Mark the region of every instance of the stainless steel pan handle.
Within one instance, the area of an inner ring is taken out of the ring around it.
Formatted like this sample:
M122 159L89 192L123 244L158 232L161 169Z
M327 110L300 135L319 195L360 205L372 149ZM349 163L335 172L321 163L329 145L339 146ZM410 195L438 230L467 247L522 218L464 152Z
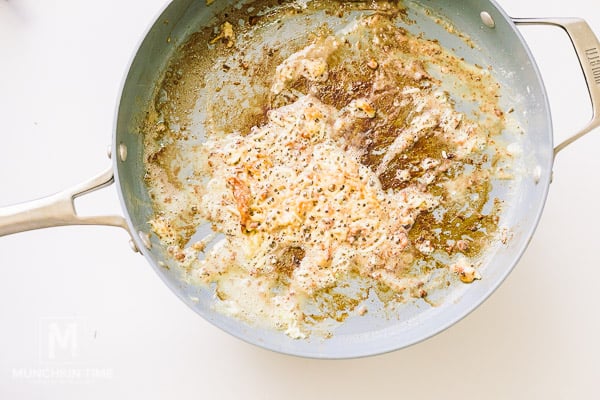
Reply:
M600 42L590 27L585 20L578 18L513 18L514 23L520 25L548 25L560 27L566 31L572 42L582 67L592 104L593 114L591 121L581 130L560 144L555 149L555 155L574 142L599 126L600 126Z
M74 204L76 198L111 185L114 181L114 173L112 167L104 172L86 182L48 197L33 201L6 207L0 207L0 237L11 234L44 228L74 225L99 225L119 227L129 231L126 221L122 216L81 216L77 214ZM134 245L131 240L132 248Z

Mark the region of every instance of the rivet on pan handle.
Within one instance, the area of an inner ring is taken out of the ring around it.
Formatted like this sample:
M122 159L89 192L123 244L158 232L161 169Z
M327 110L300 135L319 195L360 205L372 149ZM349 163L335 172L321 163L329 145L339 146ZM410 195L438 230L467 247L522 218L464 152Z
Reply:
M113 168L109 169L86 182L48 197L33 201L6 207L0 207L0 236L8 235L27 231L52 227L75 225L99 225L119 227L129 231L127 224L124 218L120 216L78 216L74 206L74 199L84 195L111 185L114 181Z
M570 38L573 44L582 67L592 103L593 113L591 121L580 131L566 140L555 148L555 155L571 144L585 135L600 125L600 42L590 27L585 20L578 18L513 18L514 23L520 25L548 25L560 27L566 31Z

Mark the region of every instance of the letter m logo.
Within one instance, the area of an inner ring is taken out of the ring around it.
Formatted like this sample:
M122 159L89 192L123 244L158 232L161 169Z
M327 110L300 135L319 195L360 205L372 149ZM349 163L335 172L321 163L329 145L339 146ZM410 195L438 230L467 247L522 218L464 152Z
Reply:
M80 353L80 338L82 327L81 320L70 318L49 318L41 320L39 341L40 349L40 361L48 363L70 363L75 361L78 357Z

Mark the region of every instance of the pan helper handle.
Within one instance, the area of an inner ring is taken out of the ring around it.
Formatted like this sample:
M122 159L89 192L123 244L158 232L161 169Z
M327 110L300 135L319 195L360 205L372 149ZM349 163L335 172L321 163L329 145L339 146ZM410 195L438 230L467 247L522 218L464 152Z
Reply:
M560 144L555 149L555 155L571 144L599 126L600 126L600 42L590 27L585 20L578 18L516 18L512 20L518 25L548 25L560 27L566 31L570 38L573 44L583 70L592 103L593 113L592 119L583 129Z
M111 185L114 181L113 167L86 182L48 197L33 201L6 207L0 207L0 237L3 236L27 231L52 227L75 225L101 225L119 227L129 231L126 221L122 216L81 216L77 214L73 203L76 198Z

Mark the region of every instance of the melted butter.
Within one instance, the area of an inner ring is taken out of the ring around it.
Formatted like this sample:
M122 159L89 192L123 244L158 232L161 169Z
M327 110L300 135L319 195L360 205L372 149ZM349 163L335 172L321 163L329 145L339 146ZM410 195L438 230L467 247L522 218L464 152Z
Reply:
M340 113L338 119L352 122L334 130L336 136L377 178L382 189L397 194L407 190L423 190L438 201L423 209L416 210L410 223L401 229L408 231L408 244L401 256L401 265L384 274L361 271L361 265L335 277L336 283L319 288L311 293L291 293L295 272L307 258L307 246L300 241L279 249L272 263L249 271L232 247L218 253L207 251L203 269L210 263L220 266L212 272L201 269L204 283L216 283L218 298L229 305L226 312L237 317L254 321L262 315L270 326L292 332L294 337L303 337L311 325L330 320L341 322L356 312L372 290L383 303L401 302L411 298L427 298L426 284L432 271L445 270L449 276L439 284L445 286L453 273L450 265L439 261L439 253L450 259L458 253L476 262L496 236L501 203L496 202L491 213L483 215L484 208L490 201L494 165L503 160L493 138L503 130L504 122L498 106L499 86L492 77L442 48L437 41L415 37L396 24L409 22L401 2L375 2L371 5L345 3L338 9L329 2L311 2L305 11L284 7L279 12L276 5L260 17L243 15L243 10L234 11L229 17L249 18L250 23L243 28L235 27L235 33L251 40L235 40L235 49L218 45L207 54L206 43L210 43L212 31L207 29L191 36L167 71L144 123L147 180L156 212L153 227L182 269L198 277L198 252L186 247L196 228L208 219L215 231L231 236L241 234L254 252L271 241L262 234L267 224L257 216L261 210L246 204L236 210L244 215L241 229L233 222L225 228L222 211L207 218L201 198L209 192L228 191L226 184L211 189L206 187L216 152L189 145L202 140L192 116L200 104L207 116L200 125L208 138L216 143L236 132L245 138L269 122L269 113L294 104L303 96L309 95ZM323 12L335 18L361 9L368 13L343 35L322 24L310 38L300 37L284 43L270 41L271 45L259 45L269 29L281 18ZM441 111L452 111L452 101L433 74L432 70L441 70L456 83L456 93L468 94L479 106L480 120L459 120L455 130L465 134L470 126L477 130L475 142L462 143L437 121L428 128L419 118L445 121ZM304 69L316 64L319 69L302 73L279 86L275 94L271 89L276 69L290 57L290 50L299 52L307 47L327 40L333 34L342 44L317 64L305 63ZM247 284L245 301L256 305L255 310L236 306L240 301L235 284L242 277ZM235 214L236 204L225 196L219 202ZM358 99L373 112L350 107ZM247 179L260 175L261 167L253 165ZM246 191L247 180L234 179L239 190ZM243 99L243 107L231 107L232 99ZM361 282L355 290L343 290L350 282ZM193 164L192 173L184 174L186 164ZM402 143L397 140L404 135L411 140ZM261 48L259 57L251 50ZM323 74L323 64L327 67L326 80Z

